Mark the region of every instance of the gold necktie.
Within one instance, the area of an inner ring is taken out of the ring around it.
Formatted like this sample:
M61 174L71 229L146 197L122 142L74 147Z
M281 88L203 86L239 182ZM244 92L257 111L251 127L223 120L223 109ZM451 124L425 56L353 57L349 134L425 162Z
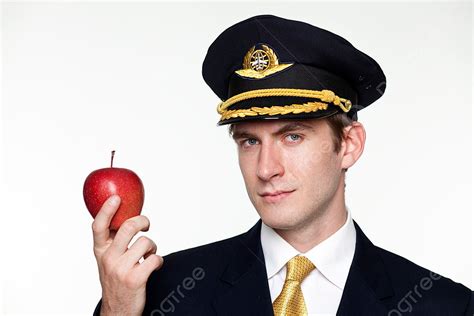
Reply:
M283 288L280 294L273 303L274 316L303 315L307 315L306 307L301 287L301 283L304 279L315 267L309 259L303 256L298 255L289 260L286 266L287 267L285 283L284 282Z

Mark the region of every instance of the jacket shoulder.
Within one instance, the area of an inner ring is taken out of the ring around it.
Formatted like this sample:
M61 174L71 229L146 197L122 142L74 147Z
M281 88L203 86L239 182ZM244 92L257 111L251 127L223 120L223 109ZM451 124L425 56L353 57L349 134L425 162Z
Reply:
M221 266L228 262L229 257L238 244L241 244L241 239L244 237L245 233L243 233L229 238L194 247L170 253L162 257L164 260L163 269L168 269L172 267L175 270L179 270L188 268L192 266L197 266L201 265L206 266Z
M242 243L244 233L236 236L207 244L171 253L163 257L163 264L159 270L153 272L147 280L145 314L153 313L158 315L162 312L175 312L179 314L211 315L210 303L215 295L220 291L219 280L221 276L235 252L238 245Z
M401 256L376 246L375 247L377 252L384 263L388 276L391 281L395 296L390 305L394 306L393 315L398 315L394 310L402 313L414 311L422 312L427 310L433 311L434 315L473 315L473 292L464 285L425 268Z

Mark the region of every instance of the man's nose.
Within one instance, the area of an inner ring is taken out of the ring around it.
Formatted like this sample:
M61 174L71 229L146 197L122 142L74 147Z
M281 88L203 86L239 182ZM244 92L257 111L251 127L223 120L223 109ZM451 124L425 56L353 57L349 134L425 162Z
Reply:
M260 150L258 163L257 170L257 175L260 179L264 181L268 181L277 176L282 176L284 172L284 167L283 167L278 146L270 142L260 145Z

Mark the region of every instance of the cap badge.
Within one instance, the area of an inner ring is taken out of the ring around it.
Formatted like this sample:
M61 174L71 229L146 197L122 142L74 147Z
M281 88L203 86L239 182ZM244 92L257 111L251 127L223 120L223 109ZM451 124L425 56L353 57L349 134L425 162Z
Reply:
M289 67L293 65L293 63L287 64L279 64L278 58L274 51L267 45L261 44L257 50L255 45L247 52L244 58L243 63L243 68L234 72L243 77L249 78L260 79L272 74L276 73Z

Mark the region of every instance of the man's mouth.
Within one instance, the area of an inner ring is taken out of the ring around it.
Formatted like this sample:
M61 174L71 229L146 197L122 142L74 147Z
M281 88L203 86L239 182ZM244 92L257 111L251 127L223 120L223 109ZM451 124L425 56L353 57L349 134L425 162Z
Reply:
M290 195L290 194L296 190L294 190L284 191L281 190L277 191L270 191L259 194L266 202L271 203L278 202L284 199Z

